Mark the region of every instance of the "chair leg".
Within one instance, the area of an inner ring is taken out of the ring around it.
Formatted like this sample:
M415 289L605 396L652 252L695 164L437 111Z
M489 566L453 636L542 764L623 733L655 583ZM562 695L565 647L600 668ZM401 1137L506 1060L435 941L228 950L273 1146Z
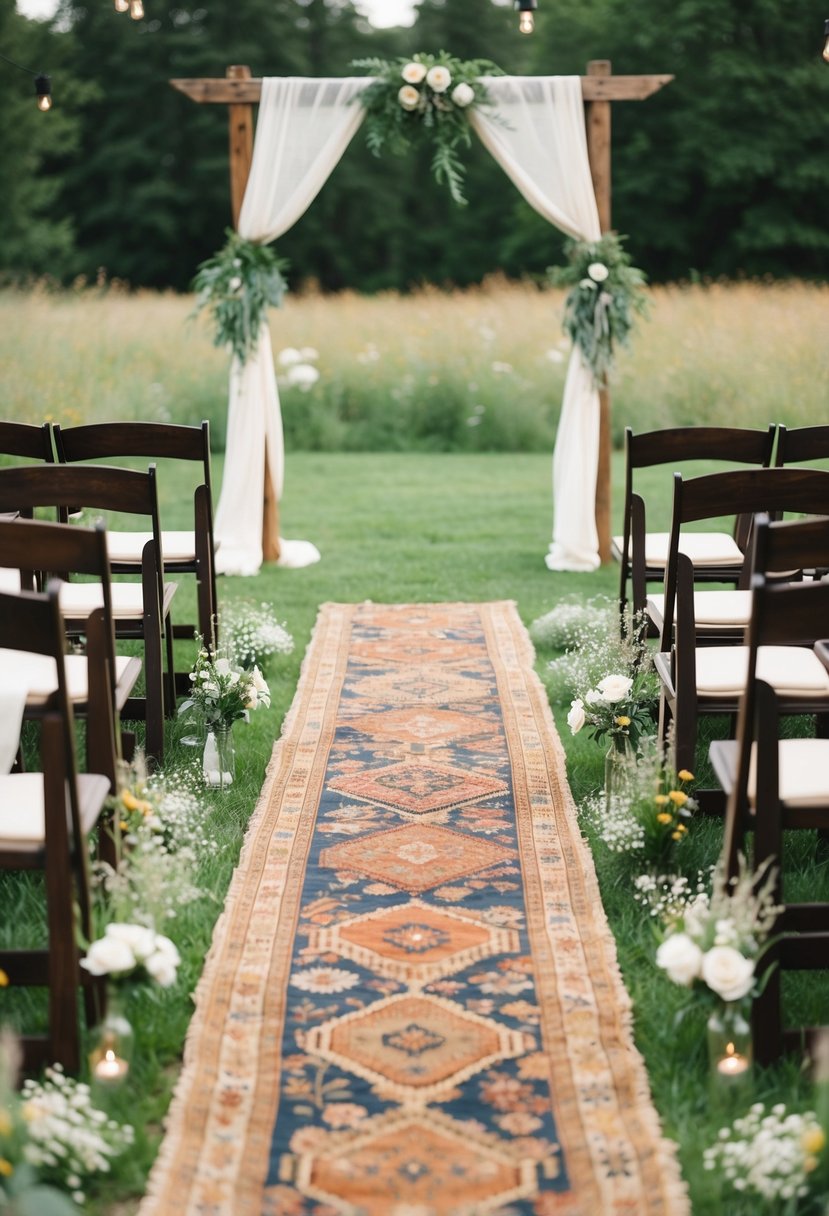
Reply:
M78 1071L80 1064L80 1037L77 1012L77 991L80 977L78 948L75 939L74 897L66 807L65 776L62 765L58 763L44 774L47 821L47 837L50 841L45 876L49 950L48 959L49 983L49 1034L52 1059L60 1063L70 1072Z

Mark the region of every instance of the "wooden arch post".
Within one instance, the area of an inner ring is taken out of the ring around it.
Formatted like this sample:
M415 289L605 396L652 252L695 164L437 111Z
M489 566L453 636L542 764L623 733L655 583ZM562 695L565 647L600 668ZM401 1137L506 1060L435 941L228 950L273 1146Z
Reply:
M609 60L593 60L587 64L587 75L581 77L585 113L588 155L602 233L611 229L611 101L644 100L674 79L670 74L613 76ZM252 78L248 66L235 65L227 68L226 78L172 79L170 84L196 102L226 104L229 108L230 140L230 175L233 222L236 227L251 166L253 142L253 106L260 101L261 79ZM596 520L601 561L609 561L611 536L610 481L611 424L609 390L606 385L600 391L600 440L596 496ZM265 460L265 499L263 505L263 554L266 561L276 560L279 555L278 505Z

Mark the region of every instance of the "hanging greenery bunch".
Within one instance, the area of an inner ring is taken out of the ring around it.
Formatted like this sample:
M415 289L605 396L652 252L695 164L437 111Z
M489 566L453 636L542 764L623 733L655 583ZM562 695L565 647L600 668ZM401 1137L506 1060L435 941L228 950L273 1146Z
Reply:
M228 228L226 244L214 255L200 264L191 286L197 297L193 316L207 308L210 314L214 330L213 343L220 347L230 345L233 354L243 363L256 348L262 323L266 317L268 307L281 305L287 286L283 274L288 262L278 257L273 247L247 239Z
M429 140L433 144L432 171L437 182L446 184L454 201L460 205L467 203L463 191L464 168L457 149L471 145L471 134L467 113L473 107L494 104L481 76L504 74L494 63L482 59L462 61L441 50L437 55L418 53L410 59L403 58L387 61L375 58L356 60L352 66L366 70L375 78L356 98L366 110L366 136L369 149L379 157L385 148L396 154L403 154L417 140Z
M631 264L631 259L621 243L627 238L608 232L595 242L568 241L565 247L569 265L549 268L548 275L552 285L570 287L565 303L563 329L581 350L597 387L601 387L613 370L616 344L627 345L637 316L646 312L645 275Z

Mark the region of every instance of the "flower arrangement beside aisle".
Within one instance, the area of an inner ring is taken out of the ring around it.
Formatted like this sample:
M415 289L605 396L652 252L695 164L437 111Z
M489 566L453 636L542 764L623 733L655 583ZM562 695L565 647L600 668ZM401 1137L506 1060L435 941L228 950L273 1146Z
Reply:
M222 638L235 662L242 668L254 668L265 669L276 655L287 655L293 651L294 641L285 624L278 621L271 606L266 603L258 604L243 600L229 602L222 610L220 616L220 630Z
M65 1075L59 1064L46 1069L42 1080L25 1079L20 1093L15 1089L21 1061L18 1044L9 1031L0 1035L0 1211L19 1216L74 1216L86 1206L85 1184L96 1175L110 1172L112 1161L123 1154L135 1140L132 1126L118 1123L93 1103L90 1087Z
M706 1170L719 1172L725 1187L728 1216L753 1216L761 1210L769 1216L792 1216L796 1213L826 1211L825 1178L819 1168L825 1158L826 1135L814 1111L789 1112L784 1104L775 1104L769 1109L759 1102L752 1105L746 1114L720 1130L717 1141L704 1150L703 1163ZM810 1196L816 1206L806 1206Z
M768 946L769 935L781 910L774 902L776 872L766 863L754 873L741 857L739 875L727 882L719 869L715 872L712 892L699 894L664 925L666 935L656 951L656 963L675 984L696 988L725 1002L738 1001L757 993L762 979L756 968Z
M613 370L617 345L628 345L636 315L646 312L645 278L642 272L631 265L631 259L621 244L625 238L608 232L596 242L568 241L565 246L568 266L549 268L548 273L552 285L568 287L563 320L563 329L580 349L597 387L602 387Z
M403 58L387 61L376 58L355 60L353 66L367 70L374 78L357 97L366 112L366 137L369 148L378 157L386 147L395 154L405 153L413 142L427 139L433 142L432 172L437 182L446 184L454 201L463 206L466 202L463 192L464 167L458 154L458 148L471 146L471 135L467 114L475 106L492 106L492 98L481 76L503 74L495 64L483 59L462 61L441 50L437 55L418 53L410 59Z
M232 728L235 721L248 718L250 712L262 706L270 707L270 690L258 666L248 670L235 664L227 655L215 656L201 644L190 678L192 688L190 697L180 705L179 714L197 713L206 726L207 733L203 756L203 773L205 784L223 790L235 782L235 754L232 737Z
M655 700L654 678L651 673L636 673L632 675L615 672L605 676L595 685L573 700L567 718L572 734L577 734L584 726L597 742L607 739L618 751L624 751L628 744L635 750L641 736L652 731Z

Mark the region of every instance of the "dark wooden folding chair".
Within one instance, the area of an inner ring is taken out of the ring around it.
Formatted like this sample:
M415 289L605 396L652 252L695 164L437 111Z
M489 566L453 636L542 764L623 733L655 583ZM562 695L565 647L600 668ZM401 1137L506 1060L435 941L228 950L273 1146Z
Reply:
M829 902L794 903L785 899L785 832L796 829L822 829L829 827L829 738L780 738L781 696L762 675L764 653L775 647L812 646L829 628L829 582L814 580L788 584L773 582L760 571L752 577L752 614L749 628L747 680L740 705L736 741L713 741L709 751L714 770L727 795L724 858L728 876L736 875L747 832L754 832L754 866L771 860L778 869L776 902L783 908L772 934L773 945L764 961L772 969L763 992L753 1003L753 1027L756 1055L761 1064L771 1063L784 1050L814 1043L818 1027L784 1028L781 1004L781 972L829 968ZM774 568L829 563L829 521L771 522L765 517L757 521L758 564ZM816 646L829 666L829 643Z
M214 647L217 635L217 601L211 477L211 461L209 423L205 419L199 427L164 423L118 422L70 427L54 426L55 443L58 460L65 463L86 462L106 462L120 458L147 458L159 462L160 476L164 476L168 461L189 462L198 469L193 492L193 528L185 531L163 530L161 537L165 571L171 574L192 573L196 576L198 625L173 624L173 636L193 638L196 628L208 647ZM147 534L110 529L108 537L113 572L136 573L140 570L141 553ZM176 676L178 692L189 692L188 672ZM171 465L169 474L181 477L181 469Z
M47 423L37 425L8 420L0 420L0 457L12 457L16 460L23 459L50 462L54 460L54 452L51 425Z
M686 522L734 515L739 511L781 513L787 511L829 516L829 471L773 468L731 471L685 480L678 472L674 477L674 507L665 578L659 648L653 659L661 684L659 734L664 740L673 721L677 767L694 771L698 720L700 714L735 715L745 682L748 651L742 643L743 624L737 622L739 631L729 639L722 637L723 619L715 623L717 644L701 645L697 612L701 600L729 593L696 591L697 571L688 556L680 551L681 528ZM777 681L786 713L829 713L829 680L812 653L792 651ZM798 578L801 570L788 566L762 572L789 579ZM754 549L743 576L747 582L750 568L763 558ZM712 810L722 805L722 798L712 797ZM746 604L745 619L750 615L750 595Z
M623 508L623 533L612 538L611 552L620 563L619 607L623 623L628 602L628 583L631 587L632 611L636 614L644 613L648 582L662 582L668 551L668 531L647 531L644 499L641 494L641 529L635 535L631 515L634 491L634 471L667 464L672 470L686 461L713 460L726 464L768 466L771 462L775 433L774 424L766 430L719 427L680 427L636 434L628 427L625 432L625 488ZM739 577L745 549L746 531L744 519L737 519L733 533L711 532L696 534L687 541L687 550L696 568L698 581L735 582Z
M14 501L27 509L54 508L63 513L80 508L145 518L150 528L142 553L140 582L113 581L111 587L112 609L116 638L140 640L143 644L145 696L130 696L121 709L123 719L146 721L146 753L159 761L163 758L165 716L175 713L175 699L170 609L177 585L163 580L155 466L145 472L102 466L52 466L0 469L0 511ZM100 584L71 581L65 584L60 598L69 634L83 637L90 614L103 605L103 593Z
M65 660L68 692L75 716L86 718L86 764L89 771L107 774L115 791L118 759L123 755L119 716L134 688L141 669L140 658L116 655L113 618L112 597L105 528L100 522L92 529L26 519L0 520L0 564L18 569L26 586L44 585L52 576L67 582L75 575L90 576L101 589L101 604L88 617L84 629L85 645L83 653L70 653ZM0 682L24 676L28 687L27 715L35 717L47 710L55 678L48 659L31 655L20 655L5 648L0 649Z
M94 1020L101 984L82 973L77 933L92 939L88 839L99 820L110 791L109 779L103 774L77 774L74 723L64 667L65 633L58 600L59 588L53 582L46 593L0 593L0 633L7 647L52 659L56 674L56 686L49 698L40 727L40 770L0 774L0 869L44 871L47 945L38 949L0 949L0 964L12 986L48 987L48 1033L22 1037L25 1070L34 1071L46 1063L60 1062L71 1072L80 1066L79 986L85 987L88 1022Z
M829 460L829 424L823 424L790 429L782 425L778 427L778 434L775 458L775 464L779 467Z

